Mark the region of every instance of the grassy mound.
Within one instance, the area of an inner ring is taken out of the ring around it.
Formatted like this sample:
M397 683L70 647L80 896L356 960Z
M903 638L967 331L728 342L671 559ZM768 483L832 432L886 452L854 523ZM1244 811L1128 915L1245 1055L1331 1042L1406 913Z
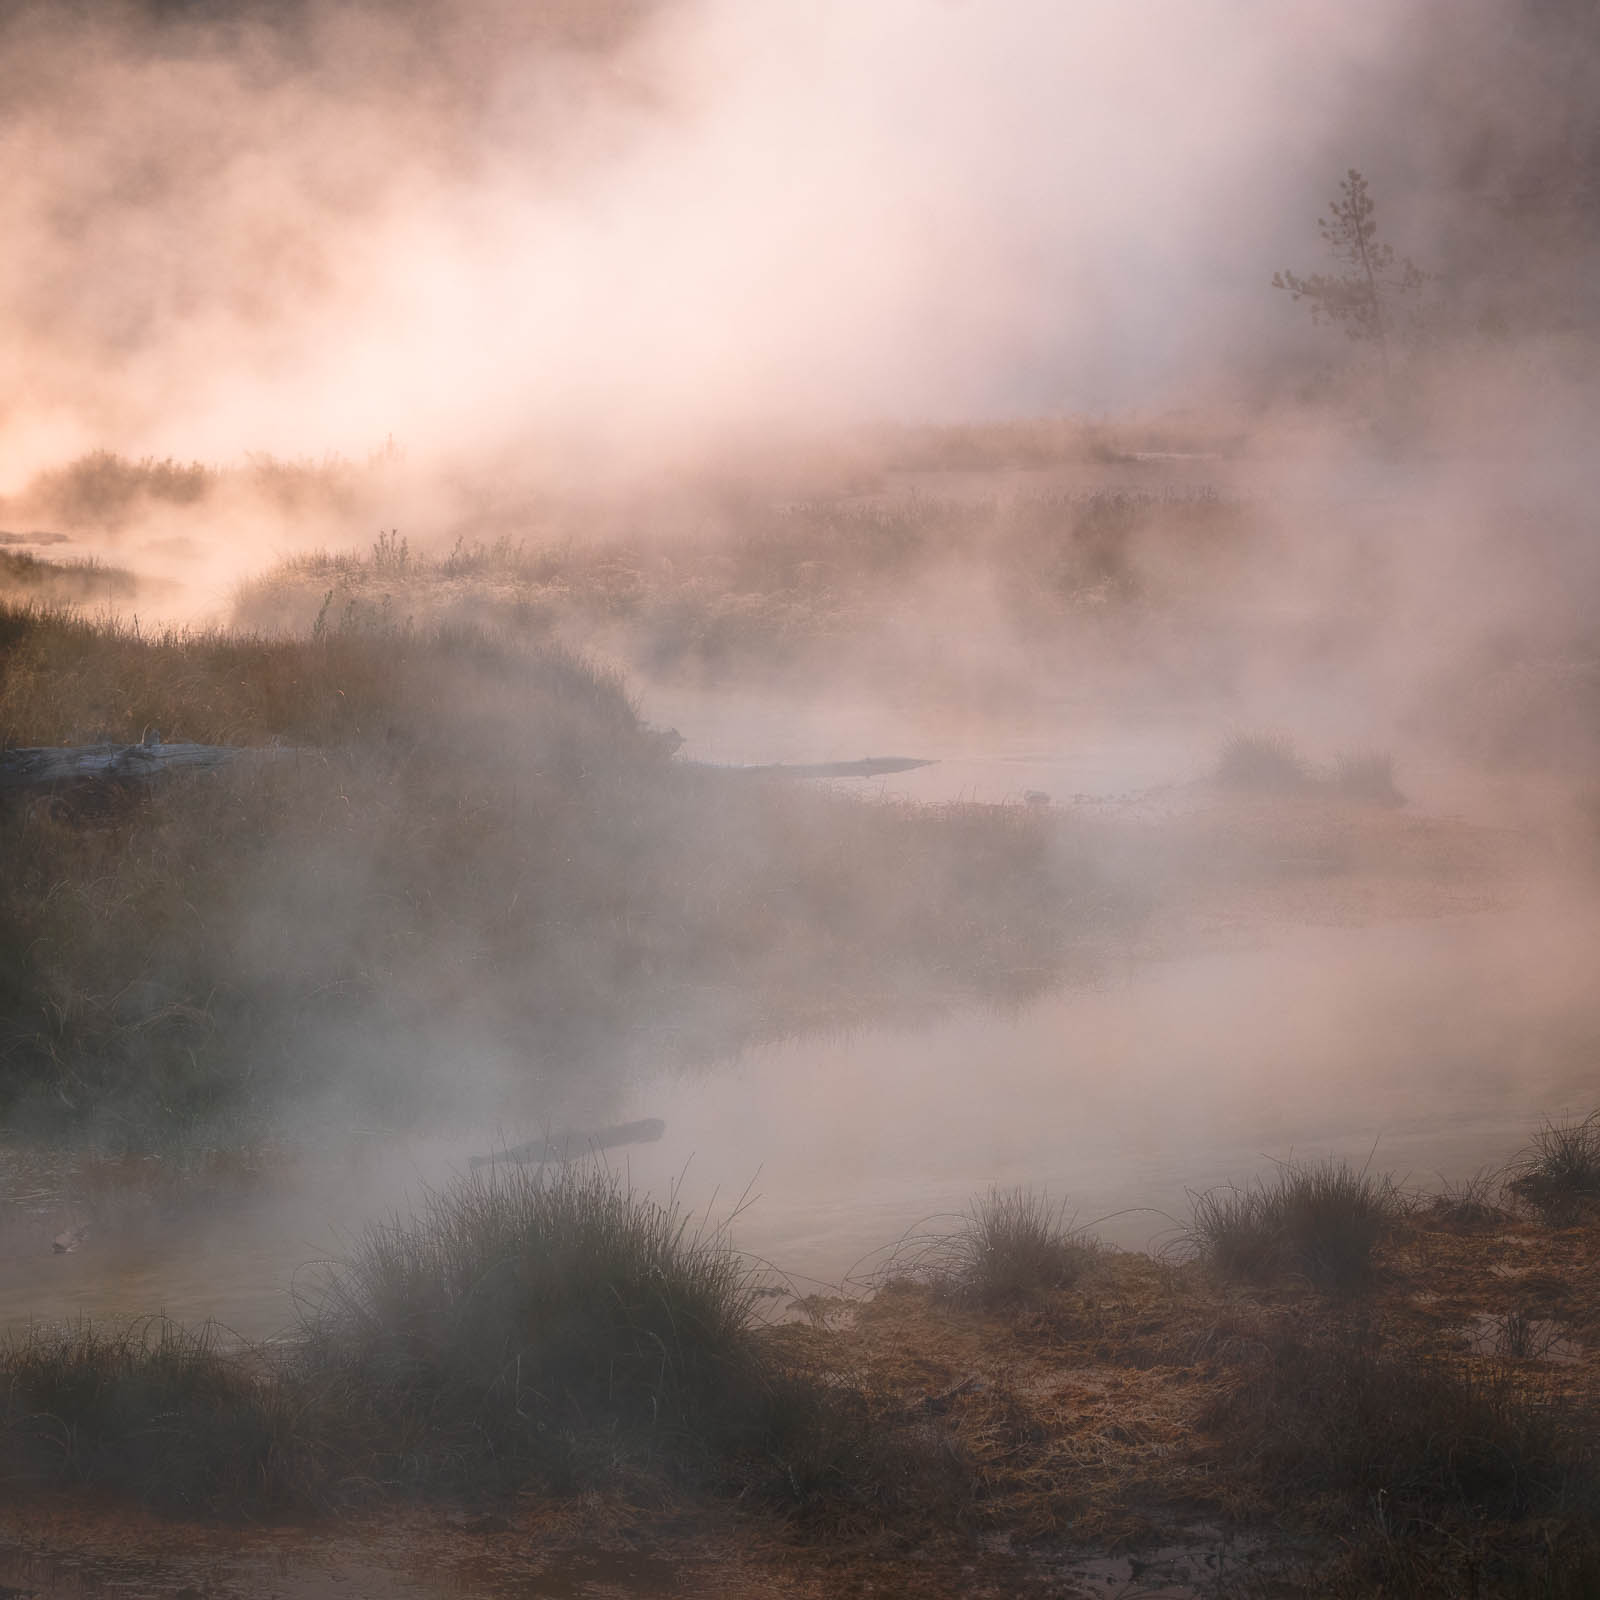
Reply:
M1247 1187L1212 1189L1194 1197L1191 1219L1182 1239L1189 1253L1229 1276L1258 1280L1295 1273L1332 1290L1358 1286L1370 1272L1372 1252L1386 1225L1403 1213L1406 1204L1390 1178L1373 1176L1344 1162L1331 1160L1313 1164L1285 1164L1271 1181L1259 1180Z

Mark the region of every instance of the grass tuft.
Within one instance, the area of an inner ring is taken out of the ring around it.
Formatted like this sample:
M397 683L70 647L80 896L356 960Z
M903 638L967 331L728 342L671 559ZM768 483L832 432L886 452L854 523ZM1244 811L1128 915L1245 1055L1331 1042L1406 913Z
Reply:
M953 1279L960 1294L980 1304L993 1305L1018 1300L1048 1290L1067 1287L1078 1280L1095 1257L1096 1245L1088 1235L1071 1227L1063 1202L1053 1205L1043 1192L1018 1187L1010 1190L993 1189L970 1205L965 1223L953 1242Z
M1506 1189L1548 1221L1558 1224L1570 1223L1600 1207L1600 1110L1582 1119L1548 1123L1535 1134L1531 1148L1513 1163Z
M1072 1227L1063 1203L1054 1203L1041 1191L1019 1187L1012 1189L993 1188L970 1204L955 1231L947 1234L915 1234L903 1240L878 1278L882 1287L902 1279L924 1283L941 1295L959 1302L989 1308L1016 1303L1078 1282L1103 1248L1091 1235Z
M651 1440L687 1432L722 1439L761 1430L767 1387L751 1319L757 1281L721 1231L691 1230L687 1216L629 1190L597 1163L541 1169L499 1168L466 1176L427 1196L418 1216L369 1226L318 1295L309 1320L307 1357L314 1369L337 1374L391 1414L398 1434L419 1439L389 1471L434 1480L485 1469L569 1473L584 1440L603 1435L648 1453Z
M1497 1201L1503 1190L1501 1174L1495 1169L1484 1167L1467 1179L1445 1183L1440 1193L1430 1199L1427 1205L1428 1214L1436 1220L1465 1227L1497 1225L1509 1220L1509 1213Z
M1235 733L1225 742L1216 768L1216 780L1225 787L1249 791L1280 793L1304 788L1310 781L1309 771L1290 740L1284 735Z
M1373 1176L1342 1161L1330 1160L1318 1163L1285 1163L1272 1181L1258 1181L1245 1188L1224 1187L1193 1196L1192 1217L1181 1239L1188 1252L1228 1276L1257 1280L1298 1273L1324 1288L1342 1290L1358 1287L1370 1273L1372 1252L1386 1226L1405 1212L1405 1203L1391 1178Z

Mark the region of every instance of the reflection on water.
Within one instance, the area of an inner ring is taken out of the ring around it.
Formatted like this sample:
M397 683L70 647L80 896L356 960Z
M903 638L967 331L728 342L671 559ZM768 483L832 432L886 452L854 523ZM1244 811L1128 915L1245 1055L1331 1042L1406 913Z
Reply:
M1145 964L1095 988L1064 991L1015 1015L973 1013L921 1027L869 1030L760 1048L732 1067L638 1083L624 1114L665 1118L663 1140L612 1154L634 1183L720 1217L748 1198L733 1227L737 1242L799 1280L835 1282L922 1219L958 1210L989 1185L1044 1184L1111 1241L1141 1248L1169 1231L1190 1189L1257 1174L1270 1159L1339 1155L1426 1183L1506 1160L1544 1114L1590 1108L1600 1018L1588 956L1597 930L1533 910L1385 926L1287 930L1266 945ZM484 1130L447 1137L360 1141L248 1191L119 1227L115 1209L68 1255L50 1249L69 1203L39 1161L0 1151L6 1208L0 1239L0 1324L113 1312L213 1316L256 1338L290 1324L297 1270L338 1250L338 1236L445 1178L513 1130Z

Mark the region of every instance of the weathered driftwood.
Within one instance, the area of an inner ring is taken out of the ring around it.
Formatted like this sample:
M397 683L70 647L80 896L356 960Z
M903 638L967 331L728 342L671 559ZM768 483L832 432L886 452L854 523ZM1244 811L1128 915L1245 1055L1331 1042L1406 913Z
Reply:
M851 777L870 777L910 771L937 763L926 759L883 757L851 761L801 764L781 763L754 765L726 765L691 761L683 764L701 769L755 775L801 778Z
M163 744L156 735L135 746L106 743L89 746L20 748L0 751L0 790L40 787L83 782L119 783L149 780L179 770L214 770L244 755L257 756L284 753L278 750L185 743Z
M651 1118L587 1131L567 1130L486 1156L472 1156L469 1164L473 1169L497 1163L535 1164L571 1162L604 1150L632 1144L658 1141L664 1135L665 1123L661 1119Z

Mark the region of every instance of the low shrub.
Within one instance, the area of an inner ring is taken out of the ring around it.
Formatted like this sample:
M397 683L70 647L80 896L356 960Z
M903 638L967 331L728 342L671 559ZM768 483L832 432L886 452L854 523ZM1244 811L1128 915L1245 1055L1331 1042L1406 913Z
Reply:
M1261 1280L1285 1274L1301 1274L1325 1289L1347 1289L1357 1286L1370 1272L1372 1252L1385 1227L1405 1211L1405 1204L1394 1182L1332 1159L1318 1163L1285 1163L1275 1178L1242 1188L1218 1188L1193 1196L1192 1217L1181 1239L1189 1253L1230 1276Z

